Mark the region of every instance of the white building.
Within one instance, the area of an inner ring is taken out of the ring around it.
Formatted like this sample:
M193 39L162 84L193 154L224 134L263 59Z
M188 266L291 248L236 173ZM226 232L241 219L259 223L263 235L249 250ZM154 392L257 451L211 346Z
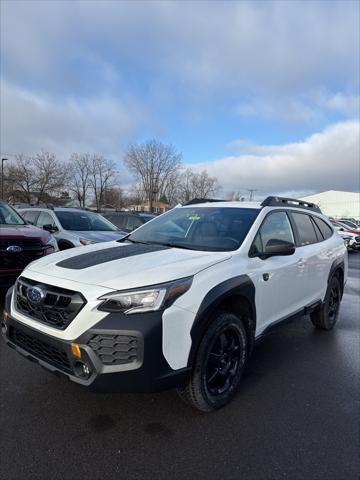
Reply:
M345 218L353 218L359 220L360 218L360 192L335 191L331 190L329 191L323 192L301 198L301 200L308 201L317 204L325 215L336 218L344 217Z

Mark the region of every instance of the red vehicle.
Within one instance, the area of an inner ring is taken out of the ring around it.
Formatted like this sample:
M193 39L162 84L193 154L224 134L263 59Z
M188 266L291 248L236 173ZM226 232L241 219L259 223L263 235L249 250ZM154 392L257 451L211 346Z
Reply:
M332 218L331 223L335 226L341 228L345 231L346 231L359 235L360 233L360 229L355 229L351 228L348 224L344 223L340 220L333 220Z
M4 202L0 201L0 287L8 287L12 285L25 267L30 262L58 250L57 243L53 236L46 231L27 224L17 212Z

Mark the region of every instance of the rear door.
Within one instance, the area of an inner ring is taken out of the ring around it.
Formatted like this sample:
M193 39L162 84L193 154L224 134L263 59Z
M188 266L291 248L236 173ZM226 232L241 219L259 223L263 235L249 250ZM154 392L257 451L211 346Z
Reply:
M320 229L311 215L301 212L292 212L290 213L296 234L297 242L297 249L304 263L306 279L303 286L304 295L304 299L307 304L318 301L322 298L325 283L328 275L329 255L327 243L324 239Z

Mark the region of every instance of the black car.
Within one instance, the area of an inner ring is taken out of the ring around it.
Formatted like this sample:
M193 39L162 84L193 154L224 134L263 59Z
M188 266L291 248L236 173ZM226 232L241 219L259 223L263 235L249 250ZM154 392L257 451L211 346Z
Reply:
M120 212L106 212L101 214L121 230L128 233L134 230L155 217L156 216L149 213L142 213Z

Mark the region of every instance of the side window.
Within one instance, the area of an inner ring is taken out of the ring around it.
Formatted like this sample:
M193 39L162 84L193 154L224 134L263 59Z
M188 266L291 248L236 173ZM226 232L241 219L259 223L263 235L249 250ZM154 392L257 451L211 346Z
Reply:
M20 212L20 213L25 220L33 225L35 225L37 217L38 217L39 213L38 211L30 210L22 212Z
M286 213L284 212L276 212L268 215L264 221L257 234L254 241L252 249L252 253L257 254L264 253L266 245L268 241L273 239L286 241L289 242L294 243L294 238L290 222Z
M45 212L41 212L37 221L37 226L41 228L45 225L48 225L55 226L55 223L52 217L49 213Z
M319 218L314 216L312 218L319 229L324 239L327 239L331 237L333 233L333 232L331 228L326 222Z
M298 232L299 238L299 242L300 246L303 246L316 243L318 242L318 238L315 229L315 227L312 222L310 216L306 214L300 213L291 212L294 221Z

